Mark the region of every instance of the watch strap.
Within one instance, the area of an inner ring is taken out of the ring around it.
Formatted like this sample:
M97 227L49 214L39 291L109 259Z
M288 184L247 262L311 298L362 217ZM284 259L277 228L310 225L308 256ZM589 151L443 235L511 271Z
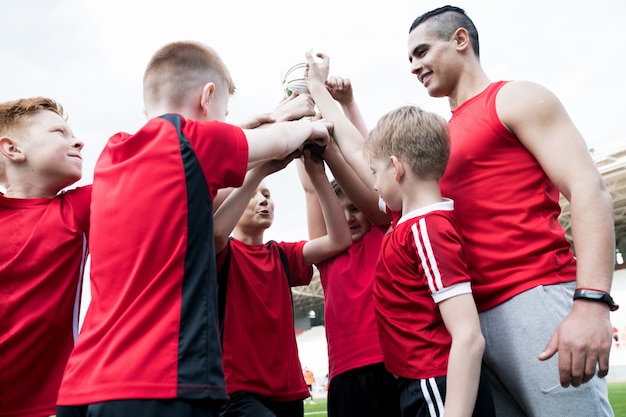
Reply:
M610 294L604 291L592 289L580 288L575 290L573 298L574 300L581 299L592 301L602 302L608 305L611 311L615 311L620 307L614 301Z

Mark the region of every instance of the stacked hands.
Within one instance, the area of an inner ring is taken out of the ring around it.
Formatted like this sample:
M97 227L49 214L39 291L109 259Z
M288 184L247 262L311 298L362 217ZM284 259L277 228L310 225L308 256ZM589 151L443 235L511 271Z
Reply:
M310 136L299 149L287 156L289 160L301 156L306 153L312 156L321 158L332 136L333 125L316 112L315 103L309 92L308 86L315 83L320 83L324 85L334 99L341 104L349 102L353 99L352 87L349 79L333 76L328 77L329 67L329 57L322 53L316 53L317 57L321 58L321 62L315 60L309 51L305 55L308 63L299 63L291 67L282 78L282 83L285 95L272 113L255 115L239 125L246 129L254 129L268 123L302 120L315 123Z
M329 57L325 54L317 52L316 56L322 60L317 62L310 52L306 52L305 57L308 62L295 64L282 76L282 84L285 96L271 114L255 116L249 121L241 125L246 128L255 128L269 122L304 120L323 123L329 135L323 133L322 128L316 131L321 133L318 137L312 137L306 140L301 147L287 158L299 157L306 153L312 156L321 158L330 140L332 140L332 123L324 120L320 114L316 112L315 103L309 92L309 85L316 83L324 85L334 99L342 105L353 100L352 86L349 79L329 75Z

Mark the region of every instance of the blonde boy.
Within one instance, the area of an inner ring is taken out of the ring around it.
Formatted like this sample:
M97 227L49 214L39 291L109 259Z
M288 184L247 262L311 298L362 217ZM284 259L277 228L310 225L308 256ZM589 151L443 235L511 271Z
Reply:
M79 187L69 191L60 191L81 179L83 143L76 138L67 123L63 107L51 98L35 97L0 103L0 183L6 191L0 194L0 307L0 406L2 415L19 416L47 416L55 413L57 393L65 365L75 341L80 285L87 252L86 238L89 231L89 210L91 186Z
M445 416L494 416L491 394L486 383L479 383L484 342L471 290L462 241L453 209L453 201L441 197L439 182L446 168L450 151L447 124L442 117L413 106L403 106L383 116L364 142L349 124L344 123L333 135L344 157L365 183L378 192L392 218L392 229L383 240L374 286L374 301L386 369L398 377L401 415L408 416L442 415L445 407ZM336 122L340 112L324 86L330 68L328 55L317 53L320 62L307 52L309 89L322 115Z

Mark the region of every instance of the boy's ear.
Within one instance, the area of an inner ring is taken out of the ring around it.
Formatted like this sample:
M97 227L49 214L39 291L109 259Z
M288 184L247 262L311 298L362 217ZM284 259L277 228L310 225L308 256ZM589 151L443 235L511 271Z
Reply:
M390 158L390 160L394 168L395 178L395 182L400 182L401 178L403 177L405 172L403 164L397 157L392 155Z
M25 161L26 157L21 148L9 137L3 136L5 137L0 137L0 154L1 154L8 159L15 162L20 162Z
M208 115L210 102L213 97L215 93L215 83L209 82L203 86L202 94L200 100L200 105L203 111L203 115L206 116Z

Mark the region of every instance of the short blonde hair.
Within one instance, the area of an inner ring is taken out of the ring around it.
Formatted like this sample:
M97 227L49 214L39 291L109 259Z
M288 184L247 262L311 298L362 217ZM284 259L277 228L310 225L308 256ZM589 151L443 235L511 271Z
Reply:
M423 110L419 107L407 105L398 108L382 116L369 134L365 142L365 150L370 157L384 159L395 156L406 162L415 175L419 177L439 180L444 174L450 156L450 145L447 123L443 117L437 114Z
M0 136L10 136L19 133L24 133L29 126L28 121L33 114L41 110L46 110L54 112L65 120L67 120L67 117L62 106L53 99L44 97L35 97L31 98L26 98L4 102L0 103Z
M146 68L143 81L144 101L145 105L164 102L176 105L184 104L190 93L209 82L213 82L217 85L224 86L230 95L234 94L235 86L228 69L216 51L202 43L191 41L181 41L168 44L160 48L153 56Z
M67 117L61 104L50 98L44 97L33 97L9 101L0 103L0 137L25 136L28 132L30 118L36 113L43 110L51 111L58 115L66 121ZM6 179L4 158L0 157L0 184L6 184Z

